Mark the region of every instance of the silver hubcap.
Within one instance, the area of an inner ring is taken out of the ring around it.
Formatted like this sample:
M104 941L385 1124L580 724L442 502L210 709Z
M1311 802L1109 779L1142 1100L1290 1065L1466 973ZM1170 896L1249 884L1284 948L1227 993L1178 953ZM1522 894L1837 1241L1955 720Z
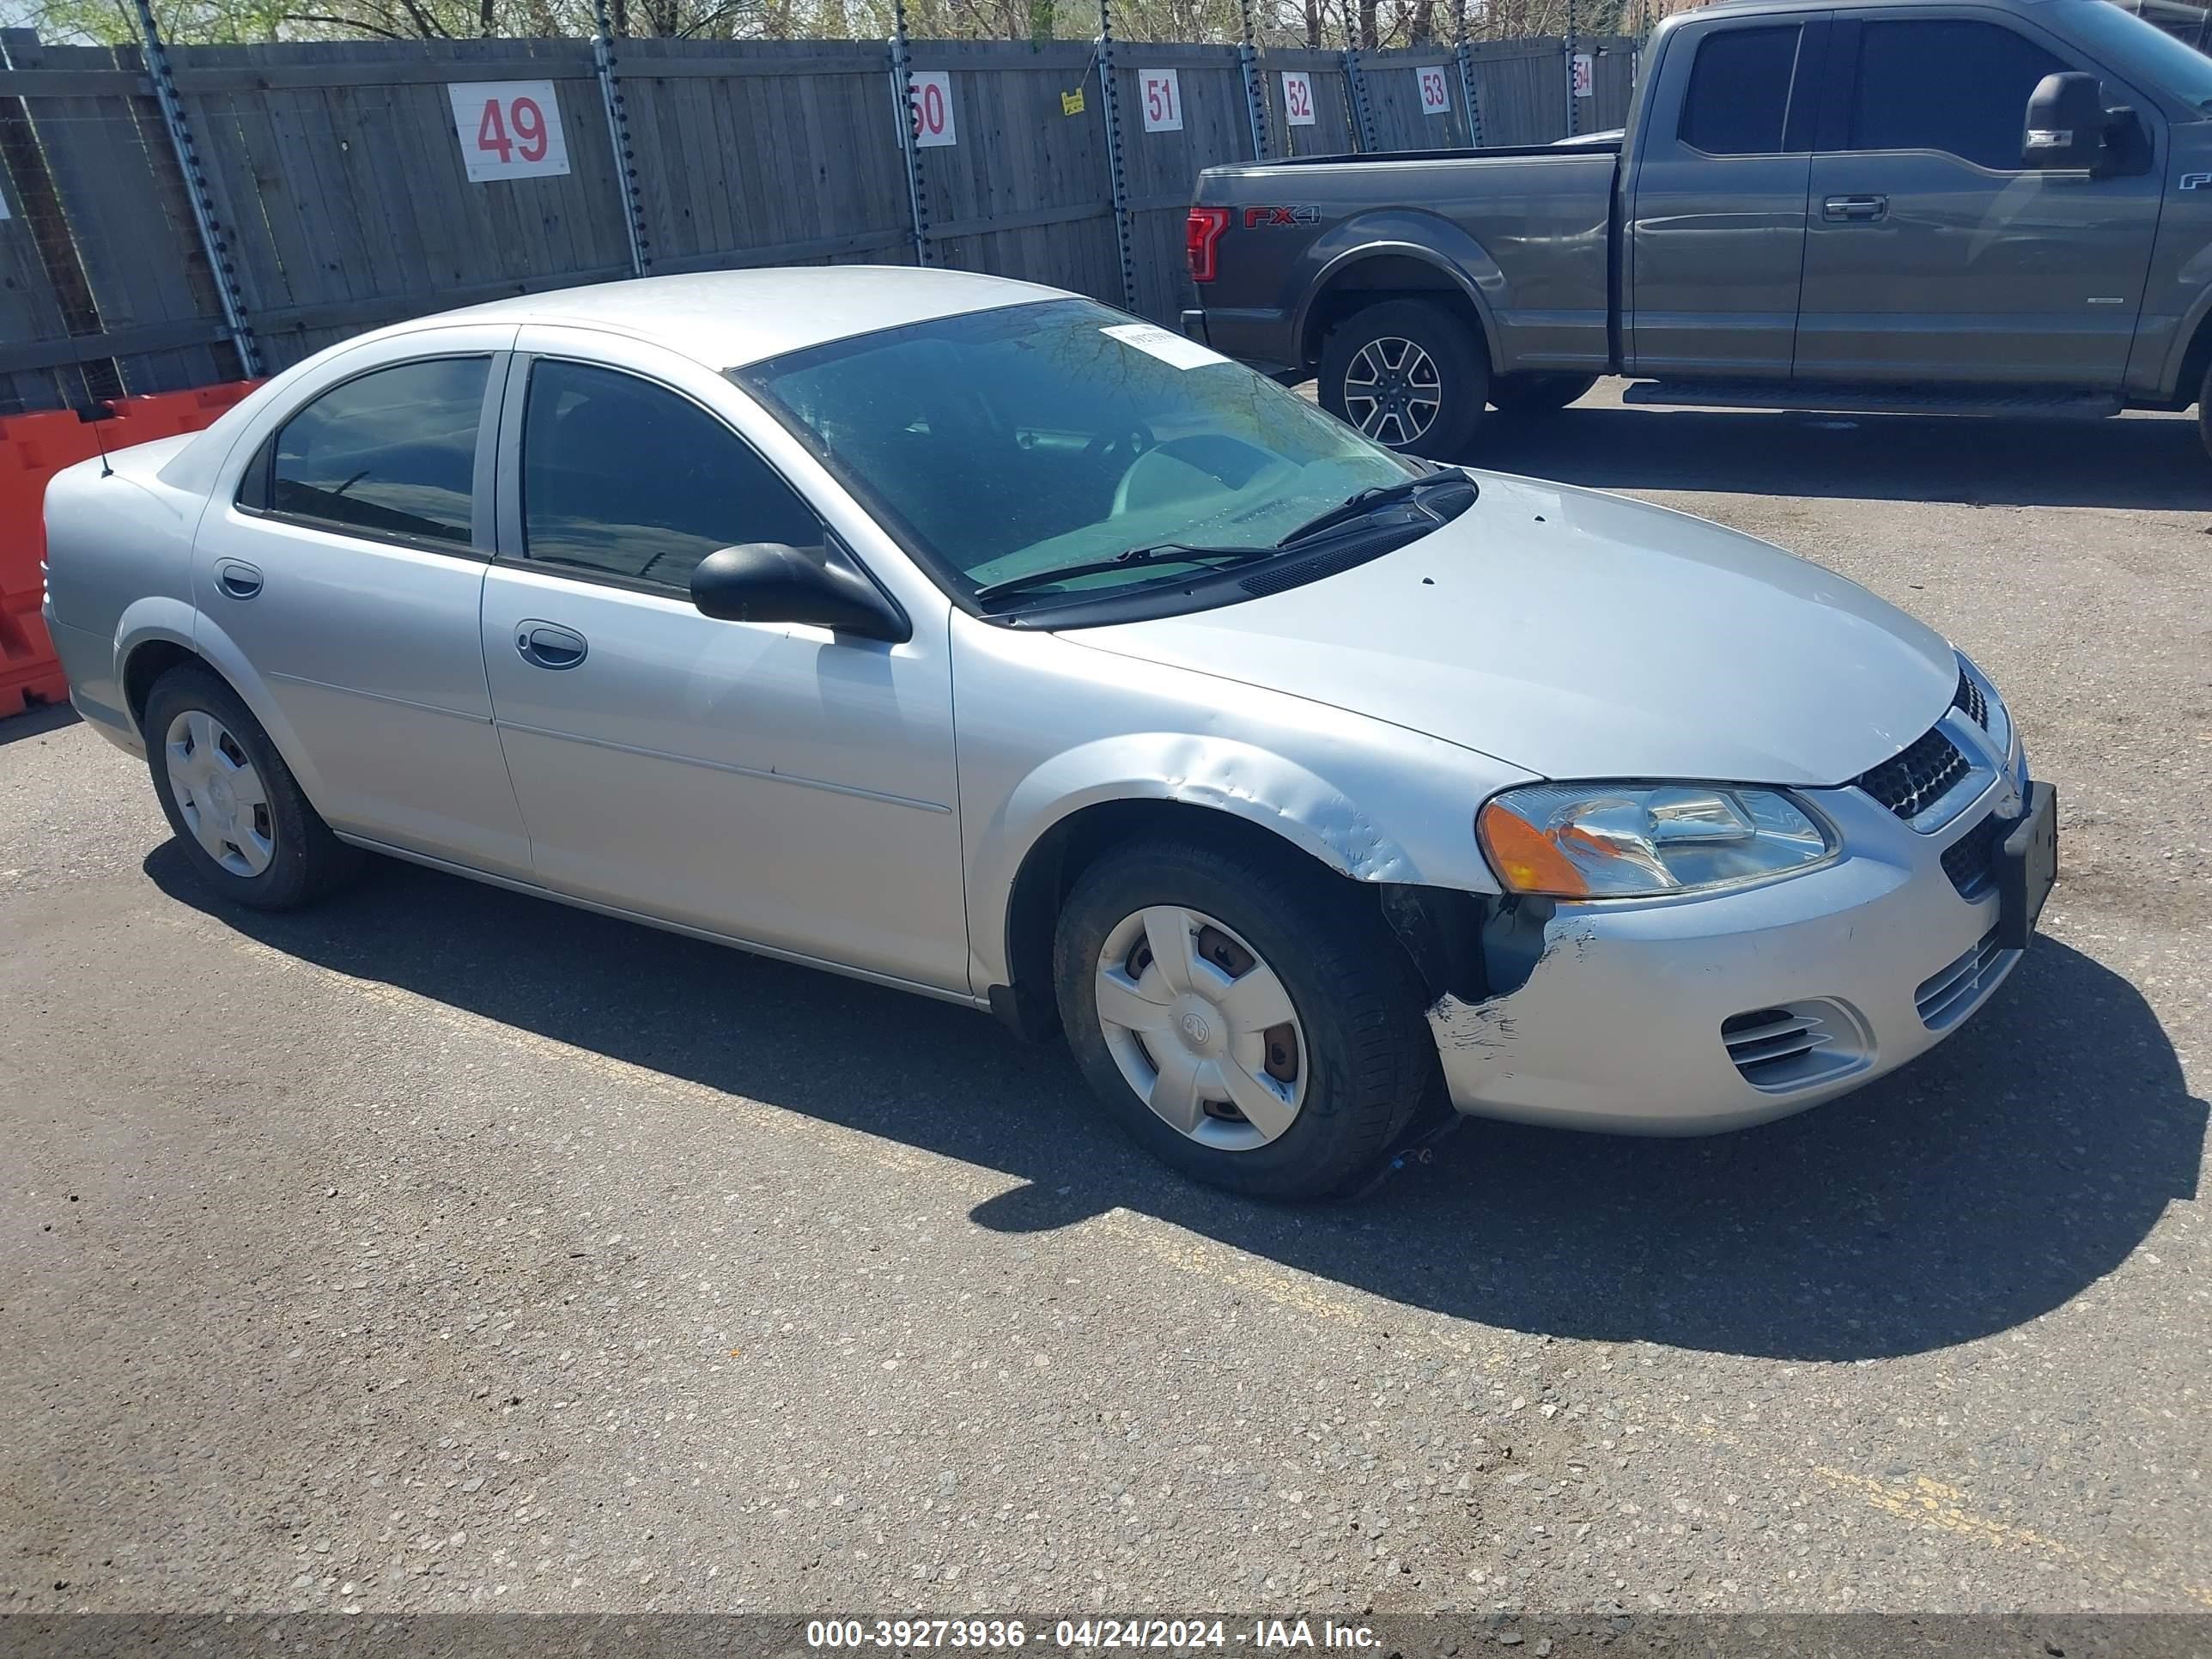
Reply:
M176 803L188 830L203 849L223 868L242 877L258 876L270 866L275 850L273 817L264 786L246 752L223 725L206 711L192 710L179 714L170 724L164 744L167 771Z
M1133 913L1110 931L1096 965L1095 1001L1106 1043L1125 1079L1156 1115L1192 1140L1225 1151L1249 1150L1273 1141L1290 1128L1302 1105L1308 1068L1302 1028L1281 980L1240 937L1203 912L1164 905Z
M1386 445L1398 447L1414 441L1430 428L1440 410L1442 398L1439 375L1430 356L1413 341L1389 336L1370 343L1358 353L1346 370L1343 389L1347 416L1363 433Z

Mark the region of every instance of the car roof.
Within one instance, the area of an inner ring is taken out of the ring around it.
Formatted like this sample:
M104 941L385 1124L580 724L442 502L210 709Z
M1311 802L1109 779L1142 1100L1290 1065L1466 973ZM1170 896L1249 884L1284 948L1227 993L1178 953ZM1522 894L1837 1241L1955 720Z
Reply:
M1747 12L1790 13L1832 10L1847 4L1853 9L1925 6L1930 0L1717 0L1712 3L1672 14L1668 22L1691 21L1699 17L1717 15L1735 16ZM1970 0L1972 4L2002 10L2027 9L2046 3L2048 0Z
M509 298L422 318L384 331L386 336L465 321L560 325L608 330L666 346L720 371L804 347L946 316L1072 295L1054 288L963 271L907 266L848 265L769 268L615 281Z

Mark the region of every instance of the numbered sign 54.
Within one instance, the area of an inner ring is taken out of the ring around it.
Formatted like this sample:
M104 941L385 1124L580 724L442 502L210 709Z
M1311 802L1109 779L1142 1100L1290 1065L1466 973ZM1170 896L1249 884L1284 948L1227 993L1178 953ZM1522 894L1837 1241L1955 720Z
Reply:
M486 83L458 83L448 86L456 128L468 179L472 182L562 175L570 172L554 84L549 81Z
M1448 114L1451 108L1450 95L1444 66L1420 66L1416 69L1420 98L1420 106L1425 116L1439 116Z
M1314 95L1310 75L1304 71L1283 71L1281 76L1287 125L1293 126L1313 126L1316 123Z
M945 147L957 145L957 128L948 71L917 71L911 74L911 94L915 142L918 147Z
M1182 131L1183 122L1177 71L1174 69L1144 70L1139 72L1139 99L1144 130L1148 132Z
M1571 57L1571 85L1572 95L1577 98L1589 98L1594 96L1594 58L1589 53L1576 53Z

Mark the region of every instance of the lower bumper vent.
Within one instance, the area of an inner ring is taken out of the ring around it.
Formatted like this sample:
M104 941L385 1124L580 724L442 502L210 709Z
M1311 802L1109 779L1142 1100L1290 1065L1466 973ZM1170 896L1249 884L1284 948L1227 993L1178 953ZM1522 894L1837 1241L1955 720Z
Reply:
M1996 929L1992 928L1972 947L1922 983L1916 991L1916 1005L1923 1023L1931 1030L1942 1030L1956 1022L1974 1007L2001 972L2006 953L1997 946Z
M1842 1078L1869 1064L1869 1045L1857 1022L1839 1005L1825 1000L1812 1000L1748 1011L1726 1018L1720 1028L1723 1044L1739 1073L1754 1087L1768 1092L1786 1092Z

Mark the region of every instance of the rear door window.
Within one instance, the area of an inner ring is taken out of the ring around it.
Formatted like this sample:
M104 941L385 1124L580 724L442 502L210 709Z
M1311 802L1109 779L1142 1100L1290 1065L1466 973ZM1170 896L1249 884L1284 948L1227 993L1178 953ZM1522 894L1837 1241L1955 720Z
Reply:
M1708 35L1698 46L1677 130L1680 142L1704 153L1717 155L1771 155L1784 151L1792 89L1802 33L1799 25L1722 30Z
M294 414L276 436L265 473L258 459L247 474L247 490L268 489L265 499L241 499L241 503L325 529L446 548L467 548L471 544L473 483L479 428L489 373L489 356L420 360L373 371L338 385Z

